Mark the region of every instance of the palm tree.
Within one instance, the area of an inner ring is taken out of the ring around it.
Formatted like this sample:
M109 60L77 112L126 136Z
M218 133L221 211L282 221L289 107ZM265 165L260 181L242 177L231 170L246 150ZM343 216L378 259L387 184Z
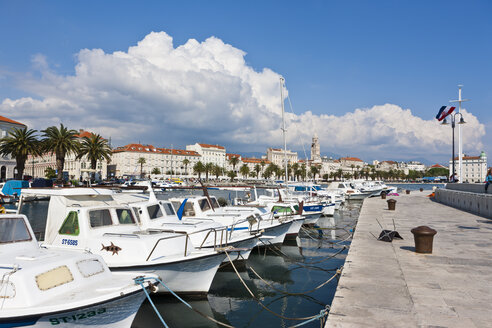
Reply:
M198 177L200 180L201 176L201 172L202 174L205 170L205 167L203 163L200 161L199 161L194 165L193 169L195 173L198 173Z
M259 177L259 173L261 170L261 166L258 164L256 164L254 168L255 173L256 171L256 176Z
M143 166L146 162L146 159L142 157L140 157L139 159L138 157L137 163L140 164L140 177L143 178Z
M85 136L82 141L76 158L80 159L85 156L90 160L92 170L95 170L97 165L97 161L101 161L104 159L109 163L111 159L111 149L106 139L102 138L99 134L91 134L90 137Z
M260 164L262 168L262 172L264 172L264 168L266 164L266 163L263 159L260 163ZM263 173L262 174L263 176Z
M293 165L292 163L292 169L294 178L297 179L298 179L299 174L298 170L299 172L299 165L298 163L294 163Z
M5 137L0 140L0 155L5 156L10 156L16 160L17 173L15 179L21 180L23 176L25 165L28 155L39 155L40 151L40 143L35 135L36 131L25 127L26 128L15 128Z
M315 165L313 166L311 166L310 170L313 176L314 180L315 184L316 182L316 175L320 173L320 172L319 168Z
M342 180L343 174L343 170L342 169L338 169L337 172L337 176L339 176L340 180Z
M153 174L157 175L161 174L161 172L159 168L157 167L156 167L152 169L151 174Z
M217 180L222 173L222 167L221 167L218 165L214 165L212 171L212 172L216 177Z
M235 171L235 166L238 164L239 160L239 158L235 156L234 156L229 159L229 163L233 166L233 170L235 173L236 169Z
M188 174L187 167L190 163L190 162L189 160L185 158L182 162L185 167L185 173Z
M244 165L240 168L240 172L247 180L248 174L249 176L250 171L249 167L245 164L242 164Z
M206 175L206 179L207 183L209 179L209 171L210 173L213 169L214 165L213 163L206 163L204 167Z
M41 131L43 133L42 146L45 151L55 154L57 173L57 180L59 183L63 181L63 170L66 156L71 153L78 153L80 145L77 134L79 133L75 130L71 129L70 130L62 124L60 124L60 128L53 126Z
M231 183L237 175L236 172L232 171L228 171L227 176L231 178Z

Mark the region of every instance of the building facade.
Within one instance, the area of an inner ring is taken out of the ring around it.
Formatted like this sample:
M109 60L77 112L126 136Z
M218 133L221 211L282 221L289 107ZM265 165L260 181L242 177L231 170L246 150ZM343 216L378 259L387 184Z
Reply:
M267 160L275 165L283 167L284 165L284 150L276 148L268 148L267 151ZM285 153L285 158L286 156L288 164L293 164L298 162L298 154L289 150L288 149Z
M149 176L158 170L163 175L193 175L193 167L202 158L197 152L186 150L162 148L157 148L152 145L129 144L113 150L112 159L112 165L115 165L115 173L117 177L130 176L140 176L141 172L143 176ZM140 158L144 159L142 164L138 163Z
M321 162L320 146L319 141L317 134L316 133L312 139L311 150L311 161L317 163Z
M462 159L463 169L462 168L463 176L460 180L465 183L475 183L484 182L486 176L487 168L487 156L483 150L479 156L470 156L464 155ZM458 161L459 161L458 157L455 157L455 173L459 174L458 166L459 167ZM452 165L453 161L451 159L449 162L449 166L450 176L452 173Z
M13 179L16 172L17 174L16 165L16 160L11 158L10 156L0 157L0 181L4 181L8 179ZM6 137L10 131L15 128L27 128L27 126L22 123L13 120L2 116L0 116L0 138ZM29 175L28 174L25 168L25 175Z
M187 145L186 148L187 151L193 151L197 153L201 156L201 162L204 164L211 163L219 166L225 169L226 165L226 151L225 147L217 145L204 144L200 143L197 143L193 145Z

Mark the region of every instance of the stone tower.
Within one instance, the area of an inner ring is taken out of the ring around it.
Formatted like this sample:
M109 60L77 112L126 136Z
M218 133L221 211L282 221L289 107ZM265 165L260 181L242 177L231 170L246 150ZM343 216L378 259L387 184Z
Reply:
M313 138L312 137L311 154L311 160L315 162L320 161L321 161L320 148L319 140L317 135L316 132Z

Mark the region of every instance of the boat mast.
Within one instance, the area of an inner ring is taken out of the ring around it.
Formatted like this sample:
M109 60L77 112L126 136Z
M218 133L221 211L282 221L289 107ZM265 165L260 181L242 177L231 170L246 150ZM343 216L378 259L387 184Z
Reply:
M285 126L284 107L284 102L283 91L284 81L285 81L283 77L280 77L280 90L281 98L282 118L282 127L284 146L284 159L285 179L285 183L287 186L288 180L288 168L287 164L286 143L286 130Z

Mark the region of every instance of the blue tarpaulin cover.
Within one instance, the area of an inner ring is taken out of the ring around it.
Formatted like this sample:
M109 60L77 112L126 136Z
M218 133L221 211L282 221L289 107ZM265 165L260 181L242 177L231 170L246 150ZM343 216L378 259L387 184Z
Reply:
M29 183L28 181L16 180L11 180L7 181L2 189L2 194L12 196L15 192L17 195L21 195L21 189L19 188L29 188Z

